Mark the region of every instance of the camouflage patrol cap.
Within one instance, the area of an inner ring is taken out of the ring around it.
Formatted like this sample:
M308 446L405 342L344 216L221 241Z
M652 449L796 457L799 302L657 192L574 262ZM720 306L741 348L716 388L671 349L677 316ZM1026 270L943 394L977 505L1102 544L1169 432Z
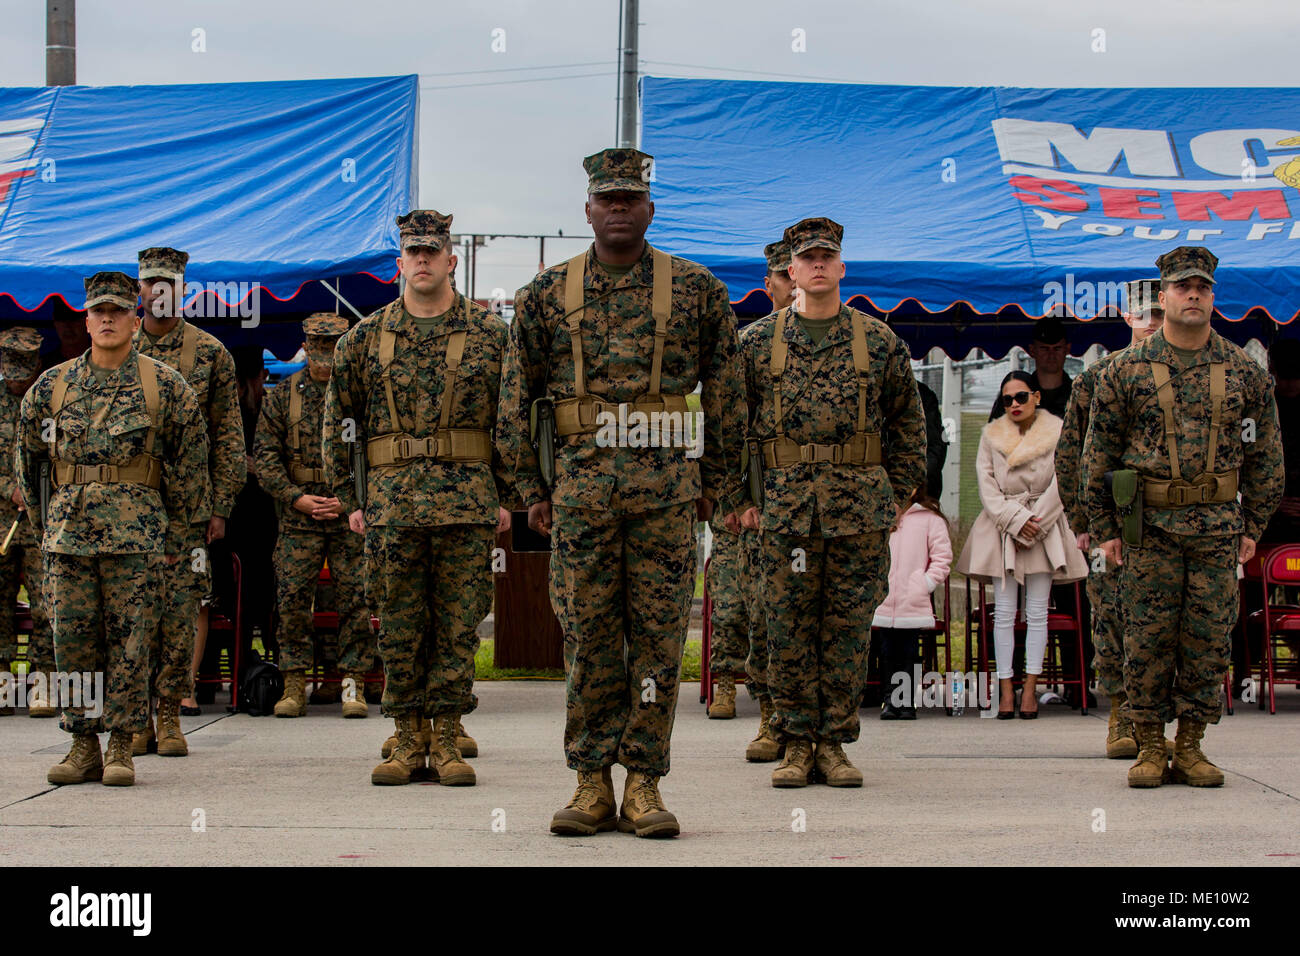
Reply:
M303 332L309 336L336 337L340 336L348 331L348 323L346 319L335 313L327 312L319 312L308 316L303 322Z
M843 233L843 226L825 217L817 217L802 220L786 229L783 238L790 248L791 257L796 256L814 248L823 248L840 253Z
M649 186L653 157L634 148L608 148L585 158L582 164L589 177L588 194L616 191L649 192Z
M1147 311L1160 308L1158 297L1160 282L1158 278L1131 280L1126 287L1128 307L1126 311L1132 316Z
M764 253L767 263L767 269L769 273L776 272L783 272L789 268L792 258L789 244L784 238L777 242L769 244L764 247Z
M41 362L39 351L43 341L41 333L31 327L13 327L0 332L0 377L7 381L22 382L31 379L40 370Z
M43 336L36 329L18 326L7 329L0 333L0 350L22 354L33 353L38 353L43 343Z
M154 278L162 278L174 281L181 281L184 277L184 273L189 257L188 253L168 247L151 247L138 253L138 278L142 280Z
M1181 246L1162 255L1155 262L1160 271L1160 280L1168 282L1174 282L1194 276L1202 277L1213 284L1215 272L1219 259L1206 248L1201 246Z
M396 218L396 222L399 228L400 242L402 250L414 247L426 247L440 251L450 240L450 225L454 216L450 214L445 215L433 210L420 210L416 209Z
M104 303L111 303L129 311L135 311L139 288L137 280L120 271L103 271L84 280L86 299L84 307L87 310Z

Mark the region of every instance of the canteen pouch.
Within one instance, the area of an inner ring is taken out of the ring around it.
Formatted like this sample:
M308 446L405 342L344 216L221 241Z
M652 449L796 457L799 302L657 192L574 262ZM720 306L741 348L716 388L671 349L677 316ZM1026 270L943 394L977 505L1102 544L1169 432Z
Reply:
M42 532L46 525L51 494L52 473L53 471L52 464L48 456L43 456L37 464L39 497L39 509Z
M1143 504L1141 475L1135 470L1125 469L1105 473L1104 478L1106 488L1115 504L1117 514L1121 524L1121 538L1125 545L1132 547L1142 547Z
M553 398L548 396L533 401L530 411L530 434L537 452L540 474L548 489L553 487L555 464L555 453L557 437L554 402Z
M366 444L358 440L353 442L350 452L355 495L360 509L364 509L366 505L367 479L367 473Z
M754 438L746 442L745 447L748 457L746 468L750 500L761 512L764 502L763 461L761 443Z

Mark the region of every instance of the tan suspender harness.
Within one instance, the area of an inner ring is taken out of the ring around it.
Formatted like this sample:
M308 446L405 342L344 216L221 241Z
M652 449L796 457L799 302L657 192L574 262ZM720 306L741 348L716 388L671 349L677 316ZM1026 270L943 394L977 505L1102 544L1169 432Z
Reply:
M391 382L390 367L394 358L397 335L393 330L380 329L379 356L390 422L391 431L372 438L367 442L367 462L372 467L403 466L420 457L461 462L491 462L492 448L492 434L486 429L450 427L451 413L455 404L457 378L467 336L467 331L452 332L448 339L446 355L447 379L443 394L439 424L433 436L418 437L402 432ZM459 296L469 320L469 302L464 296Z
M187 323L183 331L180 360L178 368L182 376L188 382L189 378L193 371L196 359L196 352L198 337L198 332L195 327Z
M671 256L652 247L652 280L651 303L655 326L650 385L647 394L630 403L612 403L587 394L582 343L581 320L586 310L583 282L587 252L574 257L566 263L565 294L565 322L569 332L573 359L576 397L557 400L554 404L557 435L564 437L575 434L593 433L599 430L602 412L612 416L614 420L626 420L620 416L620 407L625 404L629 411L678 413L684 415L689 411L685 395L660 395L663 354L671 308Z
M1170 380L1169 367L1162 363L1150 362L1152 373L1157 389L1157 397L1163 413L1172 479L1159 479L1143 476L1144 506L1158 508L1181 508L1196 504L1231 502L1237 498L1238 475L1236 470L1215 473L1214 469L1222 409L1226 396L1226 363L1216 362L1210 364L1211 421L1206 464L1203 472L1189 479L1182 479L1177 444L1173 387Z
M774 390L774 409L777 438L761 441L765 467L785 467L793 464L826 462L859 466L879 466L882 461L880 433L867 432L867 416L868 378L870 369L864 317L857 310L851 310L853 363L858 377L858 409L856 433L848 442L833 444L810 443L801 446L785 435L782 378L785 370L788 348L784 338L786 319L794 313L791 307L778 312L774 330L770 367ZM814 376L820 365L813 369Z
M141 484L156 489L161 486L162 460L147 452L142 453L124 465L86 465L61 461L54 457L54 443L51 443L51 456L56 484L117 483ZM155 359L137 354L139 375L150 423L144 446L150 449L154 447L159 418L160 400ZM65 400L71 363L63 364L54 380L52 395L52 417L57 421Z
M302 464L301 455L300 423L303 416L303 405L301 387L306 370L300 370L291 376L285 384L289 388L288 427L287 437L290 454L289 473L292 481L300 485L311 483L320 483L324 481L324 470L320 468L310 468Z

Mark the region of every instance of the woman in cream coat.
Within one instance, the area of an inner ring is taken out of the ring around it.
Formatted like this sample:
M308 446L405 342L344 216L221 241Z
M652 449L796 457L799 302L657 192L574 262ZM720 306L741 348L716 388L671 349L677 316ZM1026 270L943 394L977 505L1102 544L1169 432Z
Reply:
M1054 454L1063 422L1038 406L1042 396L1036 375L1015 370L1004 378L995 418L982 431L976 466L983 510L973 526L956 568L976 581L993 584L995 605L993 629L996 666L1000 692L999 718L1014 716L1013 670L1014 626L1021 584L1026 591L1026 673L1021 701L1021 718L1037 717L1036 680L1042 669L1047 637L1048 605L1052 583L1076 581L1087 576L1087 565L1067 522L1056 484Z

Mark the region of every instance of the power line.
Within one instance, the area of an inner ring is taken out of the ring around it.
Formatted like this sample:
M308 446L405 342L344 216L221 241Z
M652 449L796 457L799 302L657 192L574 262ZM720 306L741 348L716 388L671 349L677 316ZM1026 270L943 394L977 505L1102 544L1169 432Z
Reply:
M647 65L658 65L752 75L822 81L831 82L860 84L864 82L861 78L851 79L835 77L813 76L802 74L792 74L729 68L665 61L642 60L641 63Z
M448 77L537 70L565 69L607 65L603 60L584 63L570 63L541 66L516 67L508 68L497 68L482 70L441 72L435 73L421 73L420 77Z
M428 85L421 84L421 89L458 89L527 83L534 83L581 78L606 77L610 74L607 68L605 71L577 74L572 74L559 76L537 77L509 80L492 81L458 84Z

